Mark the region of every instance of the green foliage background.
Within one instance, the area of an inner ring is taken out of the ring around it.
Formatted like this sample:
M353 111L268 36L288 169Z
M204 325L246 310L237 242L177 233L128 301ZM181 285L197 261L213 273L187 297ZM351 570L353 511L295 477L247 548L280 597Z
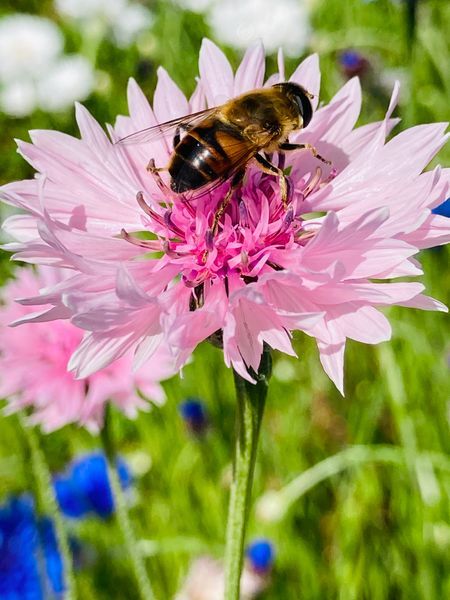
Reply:
M405 309L387 310L394 332L392 343L371 347L350 342L346 356L346 395L343 399L321 371L314 343L304 335L297 340L299 360L276 356L262 435L254 493L255 499L270 490L279 490L303 471L308 490L290 504L282 520L267 523L253 510L248 535L270 537L278 550L271 585L262 598L289 600L338 599L342 600L437 599L450 598L450 543L449 378L448 318L444 315ZM168 403L130 422L114 412L115 431L122 454L134 465L151 460L151 467L137 480L132 516L139 537L146 540L147 564L158 599L172 598L185 576L190 561L202 552L222 556L234 429L234 407L232 379L217 348L201 346L182 378L165 383ZM388 96L376 83L388 69L401 69L408 84L397 114L402 117L401 129L418 123L445 120L449 115L450 83L450 45L445 23L450 24L450 3L435 0L419 2L415 45L406 32L404 6L385 0L371 2L331 0L312 3L313 38L310 49L320 52L323 82L321 96L326 102L344 82L336 62L339 50L355 46L373 61L373 74L363 84L365 95L361 124L383 116ZM109 39L93 40L59 21L66 34L67 50L85 52L108 77L86 104L100 122L111 122L117 113L126 113L125 88L128 77L134 75L151 98L157 65L163 64L186 93L193 90L200 41L209 31L202 17L161 1L150 4L156 15L155 27L142 43L125 51L116 48ZM96 560L76 575L80 599L136 599L133 579L116 524L92 519L69 526L94 552ZM29 118L15 121L0 114L1 183L30 176L32 171L15 152L13 138L27 138L28 128L57 128L76 135L73 114L52 115L37 112ZM11 493L28 489L30 478L26 434L15 417L0 417L0 501ZM99 447L99 440L73 426L41 439L48 462L55 472L80 452ZM449 304L448 250L423 251L424 281L430 294ZM189 394L205 399L212 426L202 440L191 438L180 419L177 404ZM49 0L3 0L1 12L26 11L59 20ZM312 466L343 452L341 470L333 475L325 462L323 480L314 486ZM364 462L355 461L344 450L353 445L367 445ZM3 252L0 278L11 277L14 266ZM440 153L439 162L449 164L450 146ZM226 52L236 67L239 55L229 47ZM380 460L380 449L388 448L392 460ZM268 68L274 68L274 57L268 57ZM287 61L292 70L297 61Z

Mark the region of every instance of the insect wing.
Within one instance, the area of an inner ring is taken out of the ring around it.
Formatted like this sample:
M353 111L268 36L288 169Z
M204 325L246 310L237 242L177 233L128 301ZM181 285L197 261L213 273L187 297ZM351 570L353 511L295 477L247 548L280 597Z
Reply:
M114 145L132 145L145 143L162 138L170 134L175 134L177 129L181 132L191 129L200 123L206 118L214 114L218 108L211 108L194 113L141 130L128 135L116 141Z
M200 188L183 193L184 197L189 200L198 198L206 195L212 192L234 177L239 171L244 170L249 160L254 157L258 150L256 146L245 141L230 137L228 142L221 138L222 149L226 152L229 163L225 172L215 180L206 184Z

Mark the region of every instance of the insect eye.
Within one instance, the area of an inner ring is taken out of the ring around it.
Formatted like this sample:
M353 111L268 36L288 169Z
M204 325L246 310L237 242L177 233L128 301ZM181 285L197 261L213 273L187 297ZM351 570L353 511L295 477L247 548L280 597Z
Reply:
M309 98L305 92L302 90L295 94L294 98L303 119L303 127L307 127L311 120L313 112L311 102Z

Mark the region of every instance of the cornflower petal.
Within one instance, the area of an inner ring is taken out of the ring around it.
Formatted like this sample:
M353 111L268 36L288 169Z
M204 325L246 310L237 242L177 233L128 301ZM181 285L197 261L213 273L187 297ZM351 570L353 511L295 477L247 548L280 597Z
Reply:
M231 67L223 52L213 43L210 40L204 39L200 51L199 68L202 85L207 101L209 107L213 107L223 103L233 96L234 83L234 79Z
M263 44L260 40L252 44L247 50L241 63L236 72L234 80L234 95L238 95L250 90L262 87L264 79L265 67L265 57Z
M9 400L5 410L9 413L29 407L34 408L29 422L41 425L42 429L48 432L73 422L86 427L92 431L97 431L102 424L105 405L111 401L130 417L134 417L139 409L145 410L149 406L137 392L137 388L160 404L164 399L164 393L159 382L174 373L173 362L167 352L158 351L154 370L143 369L133 373L132 366L133 356L129 354L87 378L77 380L67 370L70 357L79 345L78 353L88 353L87 342L82 342L83 332L67 320L73 315L68 306L58 302L56 291L67 290L72 278L61 281L61 271L42 266L37 273L25 268L18 269L16 273L17 278L7 285L3 293L3 303L0 309L0 370L7 375L0 383L0 394ZM94 347L93 354L87 360L89 367L100 367L107 362L109 355L100 353ZM13 298L32 294L34 298L22 300L21 304L13 302ZM146 295L133 288L133 292L143 303ZM33 313L33 299L44 308ZM124 345L123 339L115 337L112 342ZM7 327L8 323L21 326L14 329ZM53 284L52 292L46 292L48 284ZM43 288L43 296L37 296L39 288ZM122 285L131 287L129 280ZM104 322L109 318L102 315ZM81 278L75 277L78 284ZM53 299L55 304L48 303Z
M312 105L314 110L317 108L319 99L321 76L319 64L319 58L317 54L312 54L300 63L300 64L291 76L289 80L302 86L315 97L312 98Z

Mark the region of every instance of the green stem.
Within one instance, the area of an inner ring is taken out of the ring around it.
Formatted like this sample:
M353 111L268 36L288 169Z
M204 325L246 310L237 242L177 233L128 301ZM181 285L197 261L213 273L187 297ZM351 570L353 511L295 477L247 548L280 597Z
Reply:
M314 465L296 477L285 486L277 491L272 490L264 493L257 502L256 511L260 519L273 522L277 522L284 518L293 504L298 501L308 492L322 482L348 469L355 467L360 467L367 463L375 463L389 464L403 467L408 465L407 459L404 448L391 445L353 445L333 455ZM417 458L424 462L431 464L435 468L450 473L450 459L444 454L433 452L421 452Z
M36 486L37 499L42 512L50 517L54 525L55 534L61 558L63 569L65 587L64 600L76 600L76 590L71 551L69 546L68 537L64 521L61 514L57 503L52 482L52 477L36 431L25 423L23 417L21 421L24 433L28 443L30 454L31 464Z
M155 597L151 585L146 569L144 560L135 536L130 518L128 512L126 501L120 482L117 470L115 446L111 430L111 418L109 405L105 411L105 418L104 425L101 431L101 438L107 461L107 470L115 507L115 516L121 531L127 551L130 560L133 568L141 600L154 600Z
M271 371L271 358L269 350L265 347L258 374L252 373L258 383L252 384L243 379L240 375L234 372L234 376L237 400L237 413L236 436L233 481L231 487L228 516L225 557L225 600L240 600L240 584L247 519L249 511L258 440Z

